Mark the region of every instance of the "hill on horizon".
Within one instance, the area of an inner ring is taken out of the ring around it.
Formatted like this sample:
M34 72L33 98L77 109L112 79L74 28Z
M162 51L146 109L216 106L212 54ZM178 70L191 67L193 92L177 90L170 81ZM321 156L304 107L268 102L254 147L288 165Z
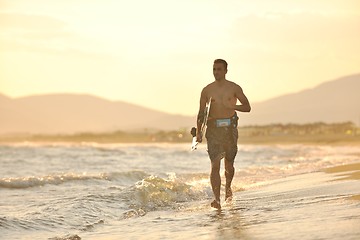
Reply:
M64 134L84 132L105 132L121 130L126 131L155 130L176 130L180 128L189 128L195 125L196 116L186 116L178 114L170 114L159 111L120 101L111 101L90 95L78 94L53 94L39 95L17 98L11 98L0 94L0 134L32 133L49 134ZM323 83L314 88L273 98L263 102L251 103L252 107L251 113L239 113L239 126L252 125L260 125L276 123L297 123L324 122L328 123L352 121L356 124L360 124L360 74L356 74Z
M196 120L191 117L166 113L119 101L111 101L90 95L76 94L57 94L37 95L12 99L0 94L0 133L43 133L47 134L89 132L98 132L124 130L129 130L134 131L148 129L174 130L191 125Z
M322 122L329 123L350 121L356 124L360 125L360 74L356 74L323 83L311 89L303 90L299 92L280 96L266 101L252 104L252 110L250 115L243 114L240 120L242 125L259 125L275 123L294 123L301 124L313 122Z

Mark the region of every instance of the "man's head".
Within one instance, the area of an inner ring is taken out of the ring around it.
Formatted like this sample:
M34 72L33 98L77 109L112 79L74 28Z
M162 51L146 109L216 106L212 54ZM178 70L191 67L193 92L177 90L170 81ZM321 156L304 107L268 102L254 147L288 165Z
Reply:
M213 68L213 74L215 78L215 80L221 80L225 79L225 76L227 72L227 67L228 65L226 61L222 59L217 59L214 61Z

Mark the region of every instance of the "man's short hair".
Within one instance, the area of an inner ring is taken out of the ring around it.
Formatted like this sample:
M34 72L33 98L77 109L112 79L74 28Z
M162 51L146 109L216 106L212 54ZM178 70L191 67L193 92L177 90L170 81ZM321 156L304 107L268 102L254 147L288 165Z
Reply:
M216 63L222 63L224 66L226 71L227 69L228 64L225 60L221 59L215 59L214 61L214 65Z

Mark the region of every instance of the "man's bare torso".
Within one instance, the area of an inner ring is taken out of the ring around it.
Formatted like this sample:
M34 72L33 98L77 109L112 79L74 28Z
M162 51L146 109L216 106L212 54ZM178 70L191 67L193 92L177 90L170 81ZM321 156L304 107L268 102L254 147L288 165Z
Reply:
M227 80L221 81L215 81L204 88L205 94L207 101L212 97L211 107L209 117L209 119L214 118L228 118L232 117L235 113L233 106L235 106L237 101L236 92L237 88L241 88L236 84Z

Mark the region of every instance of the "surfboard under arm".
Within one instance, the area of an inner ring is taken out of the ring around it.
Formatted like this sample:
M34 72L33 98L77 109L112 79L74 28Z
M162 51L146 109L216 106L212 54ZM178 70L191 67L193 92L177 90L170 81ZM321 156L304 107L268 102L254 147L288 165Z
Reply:
M204 115L203 122L202 124L200 134L201 132L201 137L203 137L206 131L207 122L209 115L211 104L212 97L211 99L211 96L209 100L206 104L206 106L204 110ZM197 149L198 142L196 136L196 132L197 130L194 126L191 130L191 134L193 137L192 141L191 150L193 151Z

